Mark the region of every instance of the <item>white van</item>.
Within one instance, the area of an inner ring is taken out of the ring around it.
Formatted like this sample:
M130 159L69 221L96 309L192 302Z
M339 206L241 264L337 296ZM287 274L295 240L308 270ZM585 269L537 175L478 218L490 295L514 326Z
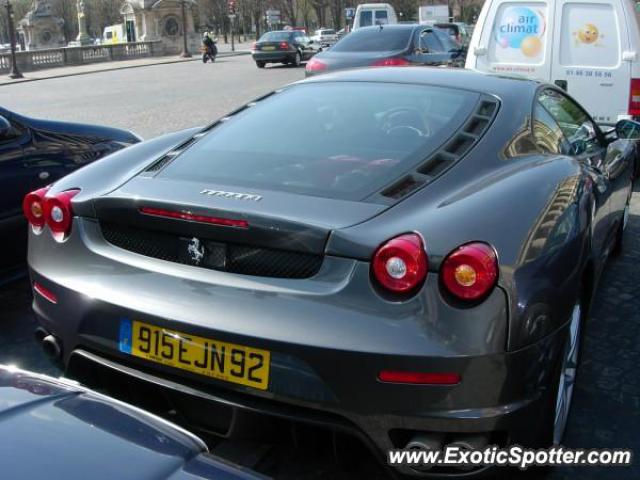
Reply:
M395 10L390 4L384 3L372 3L368 4L361 4L357 6L352 31L362 27L391 24L397 24L398 22Z
M640 116L640 36L633 3L629 0L486 0L481 12L468 49L466 68L507 75L520 75L553 83L565 89L584 106L598 123L615 124L619 119Z

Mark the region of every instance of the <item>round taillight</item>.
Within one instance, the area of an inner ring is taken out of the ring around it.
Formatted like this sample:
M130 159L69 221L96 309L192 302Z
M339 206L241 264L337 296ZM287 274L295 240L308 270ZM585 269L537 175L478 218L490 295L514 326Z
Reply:
M328 67L325 63L317 59L313 58L311 58L307 63L305 69L306 71L313 72L319 72L326 71Z
M73 214L71 206L71 199L81 191L79 190L70 190L62 192L50 197L45 197L44 208L44 215L46 223L56 240L62 240L70 233L72 222Z
M49 188L42 188L26 195L23 200L23 212L29 223L35 229L41 229L45 224L44 199Z
M373 257L372 263L373 275L377 282L384 288L395 293L405 293L413 291L424 282L428 268L428 258L421 237L413 232L396 237L388 241L378 248Z
M449 254L443 262L441 270L441 277L442 283L448 292L459 299L469 301L477 301L489 294L496 284L498 276L497 256L493 248L486 243L475 242L461 246Z

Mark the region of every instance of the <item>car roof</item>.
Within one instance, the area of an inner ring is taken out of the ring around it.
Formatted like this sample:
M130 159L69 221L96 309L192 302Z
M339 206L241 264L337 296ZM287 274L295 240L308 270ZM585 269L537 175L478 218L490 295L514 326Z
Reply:
M541 84L540 82L520 77L510 77L484 73L464 69L416 66L418 67L383 67L361 68L340 71L312 77L297 83L314 83L338 81L418 84L453 88L493 94L499 97L526 97L533 94Z

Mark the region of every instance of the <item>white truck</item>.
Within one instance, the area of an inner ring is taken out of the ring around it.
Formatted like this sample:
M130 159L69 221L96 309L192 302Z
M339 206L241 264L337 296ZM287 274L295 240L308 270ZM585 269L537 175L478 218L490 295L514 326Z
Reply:
M418 14L420 24L448 23L450 20L449 12L449 8L446 4L444 5L436 5L420 6Z

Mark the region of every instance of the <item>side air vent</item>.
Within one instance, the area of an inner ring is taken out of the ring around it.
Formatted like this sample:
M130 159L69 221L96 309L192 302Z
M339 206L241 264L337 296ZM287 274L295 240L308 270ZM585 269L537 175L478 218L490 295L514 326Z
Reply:
M383 196L394 199L398 199L405 196L424 185L425 181L419 179L412 175L408 175L402 179L386 189L382 193Z
M471 150L485 133L493 121L498 110L499 102L491 97L484 97L480 102L475 111L463 126L438 150L418 166L413 173L408 174L384 189L377 196L380 201L382 196L386 202L399 200L409 195L435 179L455 164Z
M417 169L419 173L433 177L437 176L446 169L454 162L456 157L452 155L449 155L443 152L436 154L424 163Z
M178 146L173 150L169 152L162 157L157 160L148 167L144 172L156 172L161 170L175 158L184 150L194 143L200 138L200 134L196 134L195 136L189 139Z

